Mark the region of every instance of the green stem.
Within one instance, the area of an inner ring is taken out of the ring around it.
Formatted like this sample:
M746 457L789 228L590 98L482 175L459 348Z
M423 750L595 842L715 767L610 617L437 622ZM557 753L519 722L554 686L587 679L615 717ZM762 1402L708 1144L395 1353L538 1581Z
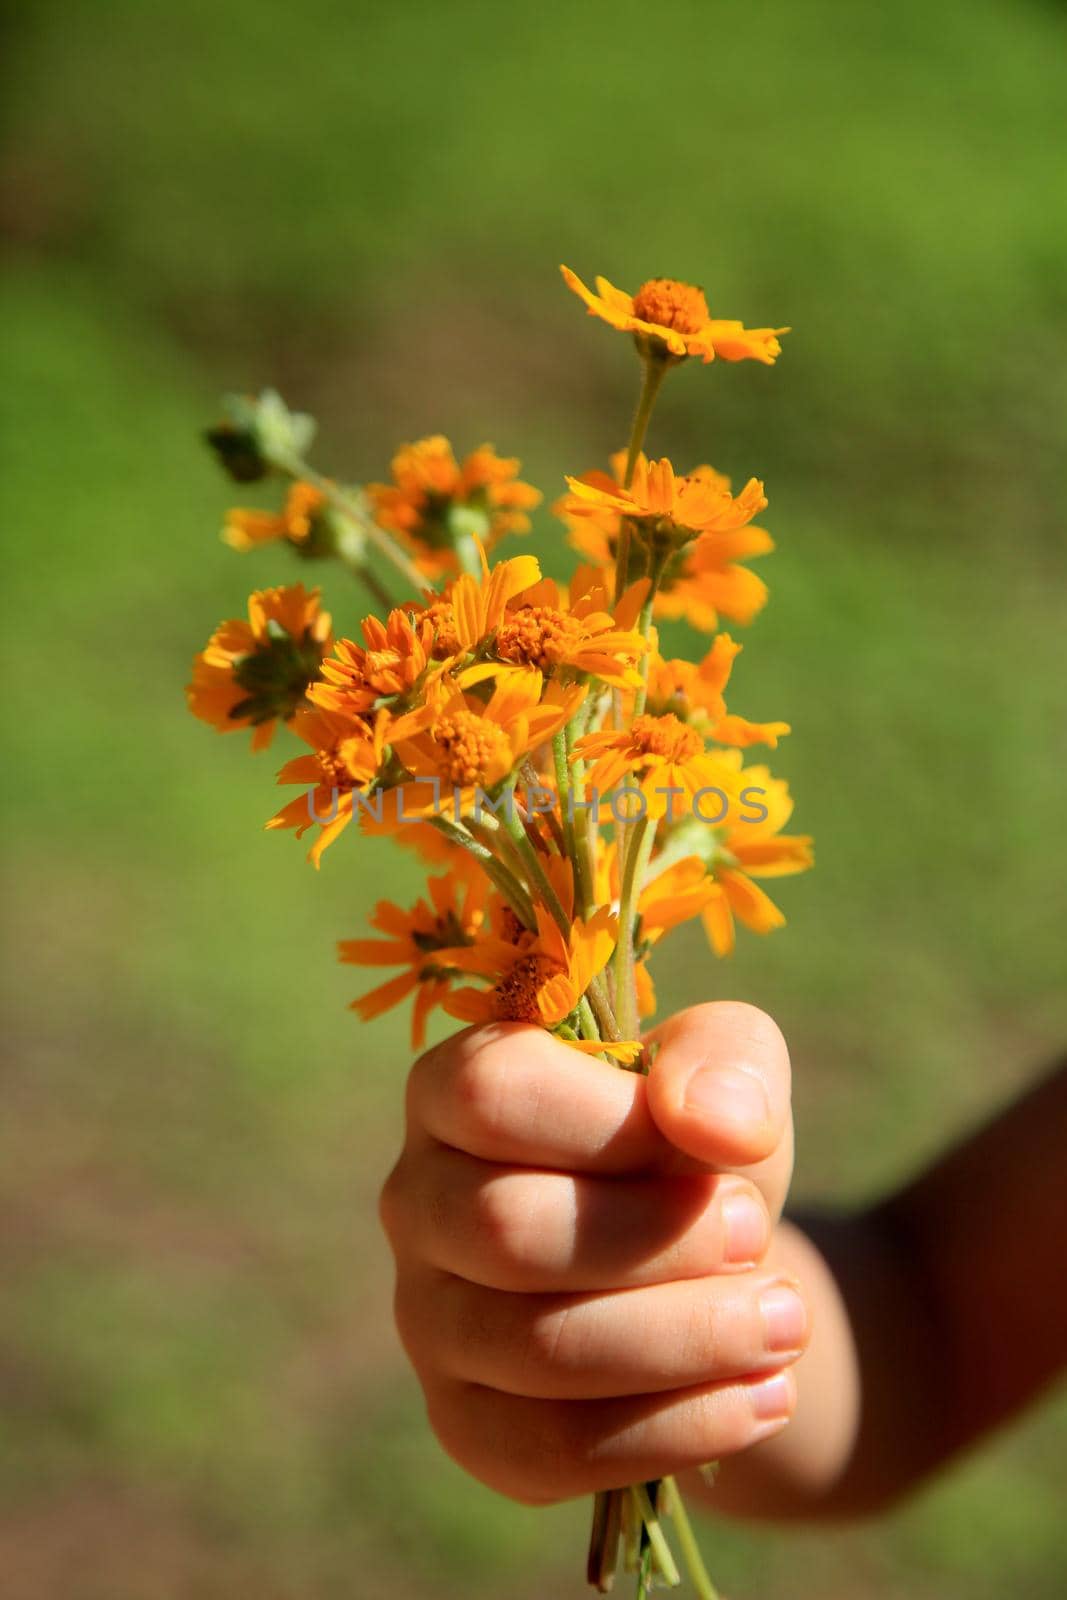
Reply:
M707 1572L679 1490L673 1477L668 1477L662 1481L667 1493L667 1504L664 1509L671 1517L688 1574L699 1600L719 1600L719 1595Z
M654 603L666 563L664 558L653 563L650 587L642 607L639 619L639 631L647 643L651 629ZM634 717L642 715L646 706L649 669L649 649L641 653L638 665L642 683L635 696L634 709L633 713Z
M626 1489L615 1491L620 1496L624 1570L628 1572L637 1572L640 1566L641 1550L641 1521L635 1510L633 1500Z
M587 1562L587 1582L601 1593L609 1593L613 1586L617 1569L623 1510L627 1503L624 1490L610 1490L597 1493L594 1499L594 1511Z
M574 855L570 848L566 828L565 815L561 809L558 817L555 808L548 811L539 811L536 815L544 818L559 853L574 861ZM526 758L520 770L520 774L528 799L531 789L540 789L544 787L529 758ZM536 825L536 817L530 812L528 820ZM556 765L557 789L559 781L558 761ZM523 821L527 820L526 813ZM553 747L555 754L555 741Z
M536 928L536 916L533 910L533 892L526 880L528 870L525 859L520 854L509 832L501 827L498 818L484 815L479 821L469 816L464 824L473 837L489 850L492 857L521 889L531 909L532 921L527 923L527 927Z
M681 1578L656 1513L644 1484L630 1486L629 1490L648 1536L650 1552L667 1583L674 1588L680 1584Z
M572 775L569 754L568 729L560 730L553 738L553 753L560 817L567 853L574 867L576 895L583 917L588 917L593 905L593 890L586 840L580 837L572 814Z
M630 550L632 539L630 519L621 515L616 555L616 576L615 597L616 605L627 587L630 556Z
M604 990L601 978L595 976L587 987L587 994L599 1028L601 1037L612 1042L618 1042L623 1038Z
M575 846L579 868L579 877L584 887L585 899L583 914L589 916L596 904L596 854L593 837L599 838L599 819L595 810L589 810L573 820ZM575 744L584 732L584 719L586 714L584 709L569 723L564 731L571 793L579 797L585 804L585 786L586 766L583 757L575 755Z
M501 861L466 829L440 815L428 820L448 839L465 850L477 860L525 927L532 929L536 927L536 919L529 898L521 884Z
M642 388L632 427L623 483L623 487L627 489L631 486L638 456L641 451L654 405L668 368L668 363L660 359L645 357Z
M640 893L645 868L655 835L655 824L645 815L634 823L624 861L621 865L622 876L618 933L614 962L616 999L616 1013L625 1038L637 1037L638 1025L634 970L633 932L637 901Z
M274 465L316 488L331 504L354 524L414 588L417 595L434 586L396 541L370 517L359 501L325 477L298 456L279 451L271 457Z
M587 1040L601 1041L601 1036L589 1000L585 995L579 1001L578 1012L582 1035Z
M541 864L539 859L517 815L515 806L506 804L503 809L504 827L532 880L532 884L562 933L569 940L573 926ZM620 1033L618 1024L607 1001L600 979L595 976L588 985L587 994L602 1037L615 1043L625 1036Z
M505 803L503 810L504 826L541 899L565 937L569 937L572 929L572 923L558 897L544 869L519 817L512 786L504 795Z
M668 367L668 362L645 356L643 360L644 371L641 391L632 426L623 481L623 489L629 489L632 483L637 460L643 445L653 408ZM624 516L620 519L618 544L616 555L616 603L620 599L627 586L632 534L629 519Z

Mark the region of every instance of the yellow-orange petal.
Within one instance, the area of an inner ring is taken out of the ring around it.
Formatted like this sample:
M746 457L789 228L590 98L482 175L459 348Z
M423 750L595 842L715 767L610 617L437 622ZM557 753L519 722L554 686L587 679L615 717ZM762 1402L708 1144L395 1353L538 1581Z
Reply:
M710 944L716 955L724 957L732 953L735 946L735 935L733 918L729 900L721 885L716 885L718 892L709 901L702 913L702 922Z
M400 1003L411 993L418 983L418 973L410 969L389 980L351 1003L350 1009L355 1010L362 1020L369 1021Z
M752 931L764 934L785 925L785 916L766 893L744 873L732 869L720 868L717 873L717 878L724 890L732 910L737 918Z
M554 1037L561 1043L584 1054L591 1055L609 1055L625 1065L630 1065L639 1057L643 1049L643 1041L636 1040L604 1041L577 1039L570 1039L555 1033Z

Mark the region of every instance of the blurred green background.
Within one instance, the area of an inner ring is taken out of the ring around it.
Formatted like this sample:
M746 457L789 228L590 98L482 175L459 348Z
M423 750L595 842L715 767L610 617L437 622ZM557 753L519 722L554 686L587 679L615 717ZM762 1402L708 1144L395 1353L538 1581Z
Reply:
M735 709L795 724L778 764L798 792L797 827L817 835L818 871L780 886L791 927L716 967L697 936L680 941L659 980L665 1009L715 995L745 996L778 1016L794 1049L800 1197L857 1201L895 1183L1034 1075L1065 1038L1067 628L1063 427L1067 412L1067 196L1064 191L1065 9L1035 0L880 6L821 3L392 4L36 0L9 36L2 198L5 295L4 470L8 941L0 1182L6 1216L0 1375L4 1396L0 1570L6 1600L340 1600L349 1596L579 1596L586 1508L516 1509L468 1481L435 1447L391 1327L390 1271L373 1204L397 1146L408 1045L396 1016L362 1030L345 1009L359 976L333 963L333 940L358 933L376 895L415 887L410 865L345 840L315 877L291 837L263 834L276 764L188 719L181 698L192 653L257 583L296 577L284 549L240 559L216 537L231 492L196 439L225 388L272 384L322 419L319 465L352 478L381 477L394 443L433 430L518 453L548 496L623 440L637 375L627 342L587 318L558 282L558 261L629 287L662 272L704 283L719 314L794 326L778 368L686 366L668 385L650 440L653 451L768 482L772 598L736 671ZM1052 1597L1063 1572L1063 1398L1014 1429L890 1521L850 1531L705 1530L717 1577L734 1596ZM351 628L360 596L328 571L330 609ZM541 514L536 548L565 571L558 529Z

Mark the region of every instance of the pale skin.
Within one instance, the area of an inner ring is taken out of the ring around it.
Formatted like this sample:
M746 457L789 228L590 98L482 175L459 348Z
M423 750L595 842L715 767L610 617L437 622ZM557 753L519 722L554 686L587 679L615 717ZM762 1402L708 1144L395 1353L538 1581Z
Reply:
M676 1473L691 1497L727 1514L778 1518L852 1515L882 1509L1038 1393L1067 1362L1067 1276L1060 1268L1067 1236L1067 1069L1061 1068L999 1119L889 1201L852 1217L782 1220L794 1156L788 1049L773 1020L750 1006L725 1002L692 1007L657 1028L658 1052L647 1078L580 1054L535 1028L510 1023L467 1030L421 1057L408 1079L406 1144L382 1192L381 1217L397 1261L396 1323L424 1391L431 1424L445 1450L478 1480L525 1504L541 1504ZM711 1492L694 1469L714 1459L729 1461Z

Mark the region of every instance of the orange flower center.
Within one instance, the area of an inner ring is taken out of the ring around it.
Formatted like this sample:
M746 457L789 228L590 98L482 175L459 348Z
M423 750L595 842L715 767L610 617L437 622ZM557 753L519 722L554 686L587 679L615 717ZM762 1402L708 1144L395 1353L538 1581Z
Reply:
M673 714L658 717L642 714L634 719L630 732L632 744L641 754L659 757L677 764L686 762L701 752L703 745L702 737Z
M366 779L366 744L360 736L350 736L333 748L318 750L316 754L322 774L322 781L325 786L337 789L341 792L348 792Z
M499 927L501 936L506 942L518 946L528 931L515 911L509 906L505 905L499 911Z
M709 322L709 313L704 293L700 288L667 278L650 280L642 285L633 301L634 314L643 321L675 330L683 334L695 334Z
M323 785L345 792L352 787L352 779L339 750L322 750L316 753L322 775Z
M581 625L577 618L548 606L527 606L509 614L498 630L496 638L496 650L501 659L518 664L530 665L545 671L568 660L581 639Z
M459 653L462 646L457 631L454 609L450 601L442 600L429 605L423 614L433 625L435 632L432 654L434 658L440 660Z
M455 910L449 910L446 914L435 916L428 928L413 929L411 937L413 943L418 951L427 954L443 949L467 945L473 942L467 931L461 923ZM427 968L426 975L430 975L439 969Z
M394 649L369 650L365 653L363 665L364 678L367 684L386 694L397 692L403 681L403 668L405 661L410 661L411 657L401 657Z
M506 734L500 726L467 710L461 710L437 720L433 725L432 734L443 753L443 775L453 784L460 787L485 784L491 771L495 779L501 768L505 770L511 765L511 748Z
M532 952L519 958L497 982L493 990L493 1009L496 1020L536 1023L541 1021L538 999L539 990L548 980L561 974L565 969L541 953Z

